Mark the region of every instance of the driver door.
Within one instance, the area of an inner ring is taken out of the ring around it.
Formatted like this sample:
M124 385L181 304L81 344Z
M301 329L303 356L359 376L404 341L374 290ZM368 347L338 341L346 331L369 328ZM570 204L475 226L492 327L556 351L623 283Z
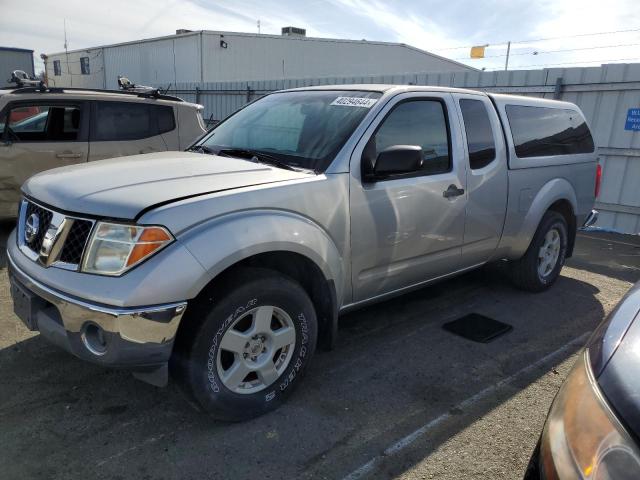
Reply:
M88 113L84 102L54 102L15 102L9 105L0 116L0 122L3 126L0 147L0 217L13 217L17 215L17 208L21 186L28 178L37 173L54 168L79 163L86 162L88 157Z
M350 194L352 281L355 302L360 302L409 287L461 269L461 254L467 198L464 153L455 107L450 94L412 92L397 96L386 105L356 147L351 160ZM415 172L368 181L363 178L361 163L363 154L376 156L380 151L393 145L420 145L423 153L423 166ZM372 147L376 151L367 153Z

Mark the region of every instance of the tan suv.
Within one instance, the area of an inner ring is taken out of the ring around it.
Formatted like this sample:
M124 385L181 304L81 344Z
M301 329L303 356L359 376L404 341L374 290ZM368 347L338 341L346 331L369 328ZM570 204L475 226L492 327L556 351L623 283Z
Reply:
M178 98L153 92L148 93L73 89L43 89L36 87L0 89L0 218L16 217L21 186L27 178L39 172L61 166L115 157L171 150L183 150L204 133L205 129L201 114L202 106L182 101Z

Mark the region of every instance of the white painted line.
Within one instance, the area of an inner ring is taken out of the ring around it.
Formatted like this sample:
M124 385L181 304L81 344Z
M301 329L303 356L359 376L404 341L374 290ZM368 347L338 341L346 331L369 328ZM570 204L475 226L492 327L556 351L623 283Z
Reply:
M522 376L530 372L548 364L568 351L573 349L577 346L582 346L586 341L590 333L586 333L570 341L570 342L559 349L547 355L515 373L489 386L472 396L457 404L453 409L456 410L463 410L469 407ZM373 458L346 476L343 480L356 480L364 477L372 472L383 460L400 452L409 446L432 429L452 417L451 413L444 413L388 447L379 455Z
M640 245L627 242L623 242L618 240L613 240L585 234L583 233L579 233L579 236L595 240L599 240L608 243L616 244L634 247L640 247Z

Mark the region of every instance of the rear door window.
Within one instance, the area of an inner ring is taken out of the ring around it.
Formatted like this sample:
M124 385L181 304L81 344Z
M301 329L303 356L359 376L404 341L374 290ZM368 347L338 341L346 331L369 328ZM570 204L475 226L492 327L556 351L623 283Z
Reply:
M92 131L91 140L98 141L132 140L145 138L153 135L151 127L151 118L148 105L141 103L109 102L97 102L95 120L92 124Z
M474 170L482 168L490 164L496 157L496 151L494 138L490 120L485 104L481 100L465 99L460 99L460 106L465 127L469 157L470 168Z
M580 113L574 110L554 108L513 105L507 105L506 110L515 147L516 155L520 158L590 153L594 152L594 142L586 122Z
M91 137L92 141L110 141L135 140L147 138L171 131L175 128L175 120L172 106L150 105L145 103L123 102L96 102L96 105Z

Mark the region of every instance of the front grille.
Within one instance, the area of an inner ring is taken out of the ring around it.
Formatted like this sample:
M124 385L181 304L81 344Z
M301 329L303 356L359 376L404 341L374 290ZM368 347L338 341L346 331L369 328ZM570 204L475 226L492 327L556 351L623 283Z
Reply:
M62 268L75 270L82 260L82 256L92 230L95 221L68 216L41 206L29 200L24 200L20 217L18 245L22 251L34 261L38 261L46 266L56 266ZM43 250L43 242L48 230L56 231L52 237L56 243L64 241L63 245L49 245ZM30 221L32 228L37 222L38 226L36 235L28 241L26 233ZM28 219L35 214L38 218L38 222Z
M91 231L93 224L92 222L87 220L75 219L67 237L64 245L60 254L59 260L66 263L73 264L79 264L81 260L84 249Z
M53 214L50 210L45 209L31 202L28 202L26 209L25 221L29 219L33 214L37 214L39 221L39 227L36 236L29 242L25 242L28 247L33 251L37 253L40 251L44 238L46 232L50 225Z

